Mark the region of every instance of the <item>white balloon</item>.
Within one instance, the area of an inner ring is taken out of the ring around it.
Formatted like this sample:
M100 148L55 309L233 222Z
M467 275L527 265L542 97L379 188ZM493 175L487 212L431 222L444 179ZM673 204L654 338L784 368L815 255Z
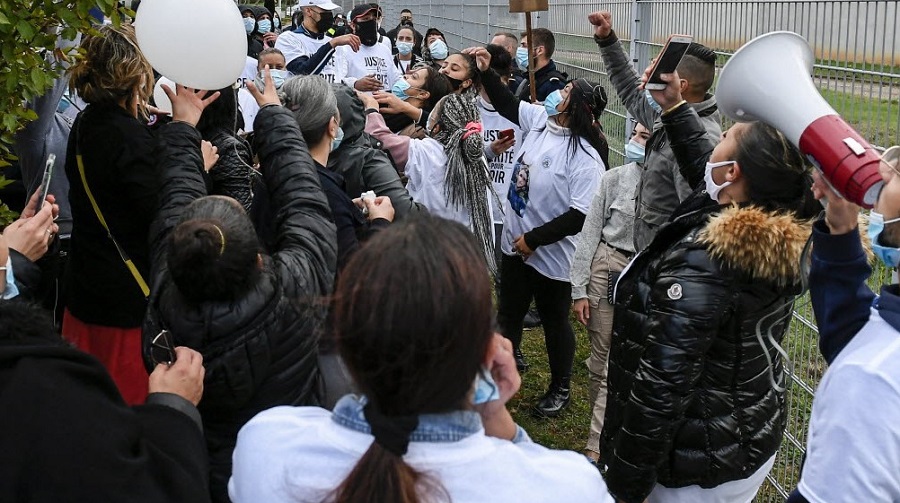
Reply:
M175 91L176 83L164 76L161 76L156 83L154 88L153 97L157 108L169 114L172 114L172 105L170 100L161 86L164 84L168 86L171 90Z
M231 0L143 0L138 10L134 24L139 47L152 66L159 72L187 87L208 90L220 89L233 84L243 71L247 52L247 37L237 5Z

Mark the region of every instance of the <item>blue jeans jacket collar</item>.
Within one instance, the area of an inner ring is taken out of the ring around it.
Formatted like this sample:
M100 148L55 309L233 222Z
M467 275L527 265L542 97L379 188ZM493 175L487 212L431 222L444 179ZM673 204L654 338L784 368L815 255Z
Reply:
M462 440L483 429L480 416L474 411L460 410L441 414L424 414L419 417L419 424L410 437L410 442L454 442ZM333 409L332 420L342 426L363 433L371 434L371 429L364 417L363 408L367 402L366 397L354 395L346 395L339 400Z

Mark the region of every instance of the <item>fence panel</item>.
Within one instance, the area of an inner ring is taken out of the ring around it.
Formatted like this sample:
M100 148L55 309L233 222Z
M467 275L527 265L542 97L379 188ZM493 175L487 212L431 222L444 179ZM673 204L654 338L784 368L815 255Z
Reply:
M894 0L774 0L752 1L718 0L615 0L599 3L577 0L552 1L550 12L534 14L534 27L548 27L556 36L555 62L571 75L601 82L609 91L610 101L602 122L610 143L612 165L623 163L623 148L630 131L627 112L615 95L593 39L586 14L601 7L611 11L615 30L634 61L635 70L642 71L671 33L685 33L717 51L720 69L738 47L755 36L775 30L790 30L805 36L817 54L813 79L827 101L871 143L883 146L897 145L900 126L900 36L898 3ZM785 437L776 459L776 465L756 501L780 502L795 485L800 473L814 391L826 367L818 352L815 320L807 298L796 303L791 329L783 344L793 364L788 393L789 416ZM396 23L403 8L412 9L417 29L423 33L431 25L445 33L448 45L456 49L487 43L497 31L519 32L525 28L522 14L509 14L507 1L487 0L382 0L386 30ZM777 84L780 77L760 68L758 78ZM883 269L873 276L872 287L889 278ZM338 0L348 13L353 2Z

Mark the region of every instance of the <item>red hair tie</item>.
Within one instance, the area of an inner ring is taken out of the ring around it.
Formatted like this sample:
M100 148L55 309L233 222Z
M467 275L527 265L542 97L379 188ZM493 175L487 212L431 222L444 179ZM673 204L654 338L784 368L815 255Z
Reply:
M483 130L483 125L479 122L470 122L465 125L466 132L462 136L463 141L468 137L476 133L481 133Z

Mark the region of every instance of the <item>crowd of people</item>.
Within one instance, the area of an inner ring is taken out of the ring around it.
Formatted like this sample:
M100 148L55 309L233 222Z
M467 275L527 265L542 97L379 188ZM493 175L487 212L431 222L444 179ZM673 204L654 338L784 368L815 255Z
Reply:
M482 46L451 49L439 26L420 31L409 8L387 32L378 4L359 3L344 18L331 0L302 0L287 24L265 7L239 5L248 41L246 71L236 84L212 91L161 85L172 106L168 115L149 102L159 75L141 52L132 24L104 24L58 46L82 53L73 66L62 68L51 90L27 104L39 118L17 135L15 145L28 195L19 218L0 233L0 393L1 499L12 501L358 502L505 501L751 503L774 465L787 420L785 337L795 300L809 288L828 368L812 408L808 452L799 485L788 502L900 501L900 432L892 418L900 409L898 285L887 286L877 296L864 285L872 270L866 247L890 269L900 264L900 147L885 152L880 169L885 185L868 220L868 240L860 238L861 209L838 195L779 129L761 122L739 123L723 131L714 93L716 52L693 42L674 73L661 75L665 89L645 89L651 71L636 72L607 11L594 12L587 20L615 93L632 118L624 165L612 167L603 114L610 98L599 83L566 75L554 61L555 37L548 29L496 34ZM576 343L573 318L589 333L590 430L582 452L553 450L534 443L506 408L530 366L521 349L523 326L533 304L543 329L550 383L529 412L548 421L569 412ZM51 152L58 158L48 196L41 201L43 163Z

